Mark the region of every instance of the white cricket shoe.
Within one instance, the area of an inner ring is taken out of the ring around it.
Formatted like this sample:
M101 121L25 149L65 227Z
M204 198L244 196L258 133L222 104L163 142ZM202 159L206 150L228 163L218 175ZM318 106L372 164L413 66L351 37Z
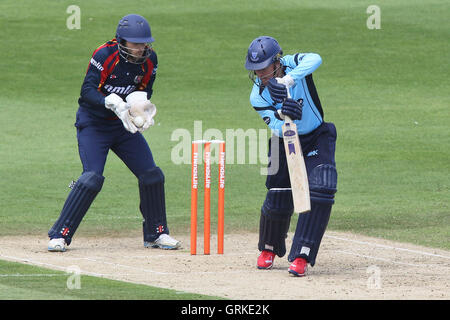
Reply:
M169 250L177 249L181 246L181 242L173 238L167 234L161 234L158 238L158 239L153 242L144 241L144 247L148 248L150 247L155 248L159 248Z
M62 252L66 251L66 243L64 238L54 238L56 239L51 239L48 244L48 251L53 252Z

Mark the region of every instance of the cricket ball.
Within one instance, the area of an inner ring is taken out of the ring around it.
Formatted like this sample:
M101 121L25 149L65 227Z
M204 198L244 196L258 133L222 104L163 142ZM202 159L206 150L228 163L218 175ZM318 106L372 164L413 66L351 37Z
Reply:
M144 125L144 121L143 117L139 116L135 116L137 117L134 117L133 121L136 126L140 128L141 127Z

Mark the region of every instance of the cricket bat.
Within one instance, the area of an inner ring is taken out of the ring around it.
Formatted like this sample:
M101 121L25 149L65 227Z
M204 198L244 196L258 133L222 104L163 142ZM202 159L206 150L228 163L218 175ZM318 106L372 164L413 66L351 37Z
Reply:
M283 138L285 149L288 168L292 193L294 208L294 212L299 213L305 213L311 210L308 178L305 164L296 124L287 116L283 116L285 117L282 129ZM289 87L287 88L287 94L290 99Z

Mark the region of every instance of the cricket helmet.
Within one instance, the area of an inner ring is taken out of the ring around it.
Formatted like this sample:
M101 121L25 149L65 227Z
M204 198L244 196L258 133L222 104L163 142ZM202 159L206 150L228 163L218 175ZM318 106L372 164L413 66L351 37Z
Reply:
M150 45L151 42L154 42L154 38L152 37L150 25L145 18L139 15L135 14L129 14L120 19L117 27L116 34L116 39L119 45L119 52L121 56L129 62L139 64L143 63L149 56L151 52ZM129 48L124 45L126 41L134 43L143 43L147 44L146 50L142 56L136 56L130 53Z
M268 36L260 36L252 41L248 49L245 66L246 70L260 70L265 68L276 61L279 60L283 53L281 48L277 41L273 38Z

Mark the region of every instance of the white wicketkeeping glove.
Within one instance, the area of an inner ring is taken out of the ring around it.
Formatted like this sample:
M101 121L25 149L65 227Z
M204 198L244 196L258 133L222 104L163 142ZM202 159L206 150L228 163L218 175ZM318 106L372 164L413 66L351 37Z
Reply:
M135 91L127 96L126 99L127 103L131 106L130 111L131 118L133 122L138 129L139 133L147 130L150 126L154 125L154 120L153 118L156 114L156 106L147 99L147 93L142 91Z
M119 118L122 122L126 130L134 134L139 130L133 123L129 112L130 106L128 103L124 102L122 98L116 94L113 93L105 97L105 107L113 111Z

